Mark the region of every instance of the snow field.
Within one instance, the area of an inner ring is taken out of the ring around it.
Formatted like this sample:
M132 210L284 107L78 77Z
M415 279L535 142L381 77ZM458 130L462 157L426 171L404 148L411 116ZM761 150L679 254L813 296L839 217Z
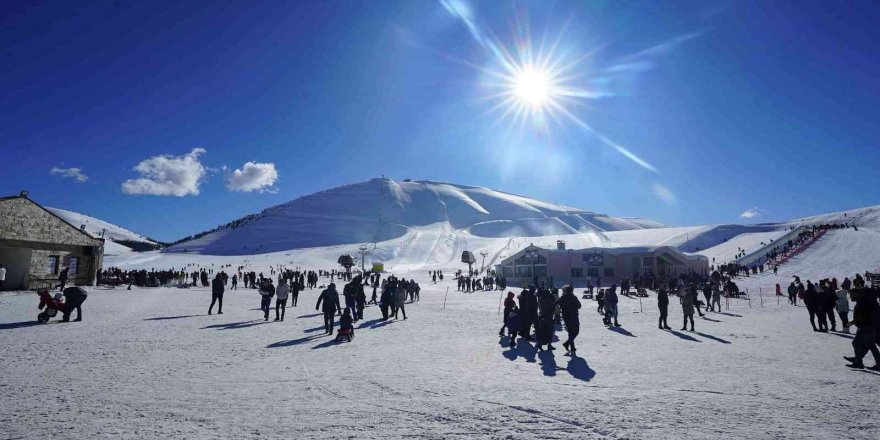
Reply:
M556 353L539 353L526 343L513 350L498 343L500 291L470 294L456 292L452 278L433 286L421 271L401 274L422 284L422 302L406 305L408 320L381 322L375 305L367 308L353 343L336 344L321 333L321 318L313 308L319 290L302 292L298 308L288 308L285 322L263 322L256 290L226 291L223 315L206 316L211 291L204 288L180 289L90 290L82 323L35 325L37 297L32 293L0 294L0 340L6 352L0 359L0 430L6 438L341 438L617 438L644 439L717 438L876 439L880 434L879 426L864 416L876 411L877 374L844 369L842 356L852 352L846 335L812 333L804 308L771 304L759 309L753 297L751 310L744 300L731 300L729 310L696 320L697 333L679 332L682 312L673 298L669 321L675 332L658 331L655 297L639 300L621 297L619 330L605 329L592 301L582 300L578 357L565 357L559 340Z

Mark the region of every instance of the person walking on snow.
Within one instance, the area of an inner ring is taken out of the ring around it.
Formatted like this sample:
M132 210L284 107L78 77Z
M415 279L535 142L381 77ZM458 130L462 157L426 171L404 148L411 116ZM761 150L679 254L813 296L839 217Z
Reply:
M695 296L691 295L687 289L681 297L681 302L684 318L682 331L686 331L688 321L690 321L691 328L690 331L694 333L694 321L693 317L694 313L694 297Z
M616 285L612 284L610 288L606 290L604 298L605 306L605 313L603 321L605 325L610 327L612 324L612 317L613 319L613 325L619 327L620 325L617 320L618 314L618 297L616 293Z
M789 301L791 305L796 305L798 289L794 281L793 280L787 289L787 290Z
M332 334L334 323L334 314L341 312L341 310L337 291L334 283L330 283L327 289L323 290L319 296L315 309L317 311L320 307L323 313L324 326L325 330L325 334Z
M657 295L658 305L660 315L658 324L658 328L662 330L672 330L668 325L667 319L668 317L668 308L669 302L668 295L667 291L665 287L661 287L658 291Z
M271 304L271 300L275 293L275 288L272 283L272 279L266 279L260 286L258 291L261 296L261 309L264 313L264 321L268 321Z
M880 306L877 301L875 291L861 288L853 288L850 292L850 296L856 304L853 311L853 317L851 324L857 327L856 334L852 341L852 345L854 349L854 357L843 357L850 362L847 367L858 369L864 369L863 358L870 350L876 363L870 370L880 371L880 351L877 347L876 342L877 332L880 327Z
M499 336L502 337L505 335L505 330L507 327L507 319L509 314L516 306L516 302L513 297L515 296L513 292L508 292L507 297L504 301L503 320L503 324L499 332Z
M405 304L407 297L407 293L406 289L402 283L398 283L398 285L394 293L395 308L394 311L394 318L398 320L398 316L401 312L403 315L403 319L406 320Z
M209 307L208 315L212 315L212 310L215 302L218 302L218 314L222 314L222 306L223 296L225 288L218 274L212 282L212 299L211 303Z
M557 303L559 307L561 314L568 336L567 340L563 344L567 351L573 354L576 352L575 339L579 333L579 311L581 307L581 303L575 295L571 285L568 285L563 288L563 293L560 297Z
M840 318L842 327L842 332L849 334L850 332L849 328L850 324L848 319L849 309L849 302L847 296L847 290L841 289L836 292L837 299L836 306L836 310Z
M289 294L289 286L283 278L279 283L276 292L275 314L276 313L275 321L284 321L285 311Z

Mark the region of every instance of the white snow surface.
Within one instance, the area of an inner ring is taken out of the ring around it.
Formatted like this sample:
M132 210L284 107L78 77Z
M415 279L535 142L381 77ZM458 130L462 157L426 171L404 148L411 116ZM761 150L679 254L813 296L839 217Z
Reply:
M429 225L445 224L443 228L474 236L493 238L571 234L662 227L660 223L642 219L617 218L480 187L433 181L402 181L380 178L336 188L301 197L290 202L269 208L249 219L240 219L235 226L225 227L167 248L166 252L192 252L215 255L242 255L345 244L375 243L397 239Z
M670 439L693 438L732 439L877 439L880 427L870 415L876 413L878 374L844 369L842 356L851 354L850 339L838 334L815 334L809 327L806 310L766 297L763 309L758 300L730 300L730 308L696 321L696 333L678 331L682 312L674 302L670 308L671 332L657 330L655 298L639 300L620 297L620 330L605 329L592 301L582 300L578 357L565 357L559 340L556 353L541 353L525 342L513 350L499 343L499 292L468 294L455 292L454 279L433 286L422 271L403 274L422 283L421 302L406 305L408 320L380 322L378 307L368 307L352 343L335 343L321 333L321 318L314 310L318 289L301 293L298 308L288 308L284 322L263 322L255 290L226 291L222 315L206 315L211 293L205 288L90 289L82 323L35 324L37 297L33 292L0 294L0 343L5 349L0 361L0 432L3 438L166 438L170 439L313 438L363 438ZM218 259L197 256L203 266ZM252 262L254 271L268 271L266 266Z
M284 322L263 322L257 293L247 288L225 293L223 315L206 315L211 293L205 288L90 289L82 323L35 324L37 296L29 291L0 293L0 372L0 438L167 438L172 439L325 438L684 439L878 439L880 426L872 417L877 407L878 373L845 369L842 355L852 355L849 335L813 333L804 307L793 307L772 295L776 282L784 288L795 274L803 279L838 278L880 268L880 224L872 214L861 214L859 229L832 230L781 267L777 276L769 272L736 281L750 299L729 300L729 309L696 320L696 333L678 331L683 314L673 298L668 319L675 332L658 331L656 299L621 298L619 331L603 327L593 301L582 300L578 357L565 357L559 340L556 353L539 353L528 343L512 350L498 342L500 292L467 294L456 292L452 272L463 267L457 260L461 250L487 250L486 265L530 243L554 247L556 239L565 239L570 248L593 246L668 245L701 248L700 254L724 256L742 246L749 251L784 231L784 225L708 226L583 233L540 237L477 237L444 221L407 229L404 235L380 242L370 261L383 261L397 275L415 279L422 285L421 302L406 306L408 320L381 322L376 306L368 307L353 342L336 344L321 333L321 318L313 309L319 290L304 291ZM269 265L332 269L339 254L357 252L351 244L242 256L147 252L106 257L105 266L146 268L245 266L268 275ZM435 286L427 278L428 269L443 269L448 277ZM823 223L844 216L821 216Z

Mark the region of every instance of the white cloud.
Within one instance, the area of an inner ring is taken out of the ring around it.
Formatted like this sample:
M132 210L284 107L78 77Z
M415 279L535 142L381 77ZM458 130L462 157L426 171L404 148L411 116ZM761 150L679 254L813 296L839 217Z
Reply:
M761 211L758 207L754 207L745 211L739 216L743 218L749 219L757 217L761 215Z
M194 148L190 153L180 156L160 155L143 160L133 168L141 175L136 179L129 179L122 183L122 191L126 194L137 194L171 196L183 197L190 194L199 195L199 187L206 173L206 167L199 161L199 156L207 152L202 148Z
M241 169L235 169L232 173L227 176L227 188L232 191L245 192L251 192L256 190L270 192L278 191L273 186L278 178L278 173L275 167L274 163L257 163L249 161L244 164Z
M663 185L659 184L653 184L652 187L652 191L655 196L662 201L668 204L674 204L677 200L677 198L673 192L669 189Z
M82 183L87 181L90 177L83 173L81 168L76 167L64 168L54 167L50 169L50 175L59 175L67 178L71 178L77 182Z

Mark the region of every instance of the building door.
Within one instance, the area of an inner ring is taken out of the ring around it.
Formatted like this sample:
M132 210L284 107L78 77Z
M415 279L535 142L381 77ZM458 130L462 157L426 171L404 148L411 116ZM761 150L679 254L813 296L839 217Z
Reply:
M32 252L30 249L22 248L0 247L0 264L4 265L7 271L3 289L6 290L21 290L26 288L30 271Z

